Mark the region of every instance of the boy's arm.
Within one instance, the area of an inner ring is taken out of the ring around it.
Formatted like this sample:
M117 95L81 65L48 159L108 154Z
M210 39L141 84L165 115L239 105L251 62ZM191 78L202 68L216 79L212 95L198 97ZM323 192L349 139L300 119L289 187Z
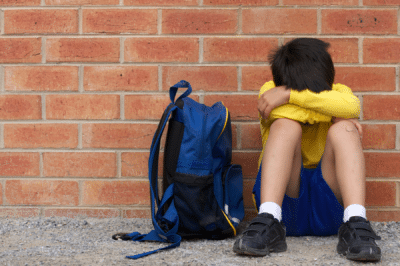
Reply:
M303 108L297 105L287 103L289 102L291 91L287 89L283 86L275 87L274 83L271 81L263 85L260 91L258 103L258 109L260 117L266 120L269 119L287 118L298 121L304 123L308 123L312 124L318 122L330 122L332 117L317 112L312 110Z
M340 84L334 84L332 91L323 91L319 93L315 93L308 90L303 91L299 92L291 89L289 103L329 116L343 118L347 119L352 118L358 118L360 111L360 103L358 97L353 95L351 89L344 85Z

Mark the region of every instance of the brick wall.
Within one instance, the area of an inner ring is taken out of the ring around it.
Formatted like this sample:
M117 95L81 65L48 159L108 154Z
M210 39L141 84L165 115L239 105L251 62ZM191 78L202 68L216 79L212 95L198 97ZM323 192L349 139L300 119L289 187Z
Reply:
M400 220L400 19L399 0L5 0L0 2L1 35L0 40L0 216L38 216L149 217L149 191L147 177L148 149L159 118L168 102L168 87L182 79L188 80L194 88L193 98L207 104L222 100L231 112L233 123L234 147L234 162L242 164L244 172L245 203L249 218L253 210L250 195L257 169L257 162L261 147L256 106L257 94L261 85L272 77L266 57L272 49L294 37L318 37L331 43L330 49L337 71L336 81L349 85L361 101L363 109L361 119L365 131L363 141L366 159L368 216L373 220Z

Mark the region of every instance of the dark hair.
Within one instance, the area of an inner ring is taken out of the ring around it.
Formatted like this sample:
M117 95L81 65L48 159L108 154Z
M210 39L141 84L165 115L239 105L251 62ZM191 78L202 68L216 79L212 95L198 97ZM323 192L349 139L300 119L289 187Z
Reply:
M331 90L333 84L335 72L331 57L327 50L330 44L317 39L311 38L299 38L291 41L277 49L269 56L274 82L276 86L284 85L291 89L299 91L307 89L317 93L327 90Z

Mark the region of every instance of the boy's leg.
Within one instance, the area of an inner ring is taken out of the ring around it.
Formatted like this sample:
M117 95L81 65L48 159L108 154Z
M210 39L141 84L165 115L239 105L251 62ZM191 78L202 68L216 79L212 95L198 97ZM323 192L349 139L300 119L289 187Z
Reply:
M271 252L279 252L287 250L285 230L282 223L280 221L280 217L273 217L280 216L282 203L285 192L290 196L297 197L299 193L301 164L301 139L302 131L301 126L298 122L288 119L278 119L272 123L265 149L262 162L261 187L261 198L260 213L257 217L253 219L248 227L236 241L233 248L234 252L247 255L264 256ZM271 204L279 208L279 215L273 210L269 212L268 209ZM265 212L262 210L264 202L268 205Z
M301 154L301 144L302 130L301 126L298 122L288 119L282 118L273 122L271 126L262 161L261 186L261 191L260 200L261 204L265 202L274 202L282 207L282 203L285 193L290 197L297 198L299 194L300 180L300 174L302 161Z
M374 232L366 219L364 206L365 200L365 163L360 136L357 129L353 123L349 121L343 120L332 125L328 132L324 155L322 156L321 168L324 179L331 189L339 201L343 203L345 210L344 224L339 228L339 241L337 251L341 254L347 255L347 259L358 260L368 260L375 261L380 259L381 255L381 250L376 244L374 240L379 238Z

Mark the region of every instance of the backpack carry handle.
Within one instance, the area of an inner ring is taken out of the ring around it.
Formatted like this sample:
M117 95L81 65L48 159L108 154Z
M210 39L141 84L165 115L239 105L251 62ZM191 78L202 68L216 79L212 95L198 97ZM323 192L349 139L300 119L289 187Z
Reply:
M172 103L175 103L175 97L177 92L179 88L188 88L177 100L187 97L192 92L192 88L189 82L185 81L186 80L181 80L181 81L175 84L174 86L170 87L170 98Z

